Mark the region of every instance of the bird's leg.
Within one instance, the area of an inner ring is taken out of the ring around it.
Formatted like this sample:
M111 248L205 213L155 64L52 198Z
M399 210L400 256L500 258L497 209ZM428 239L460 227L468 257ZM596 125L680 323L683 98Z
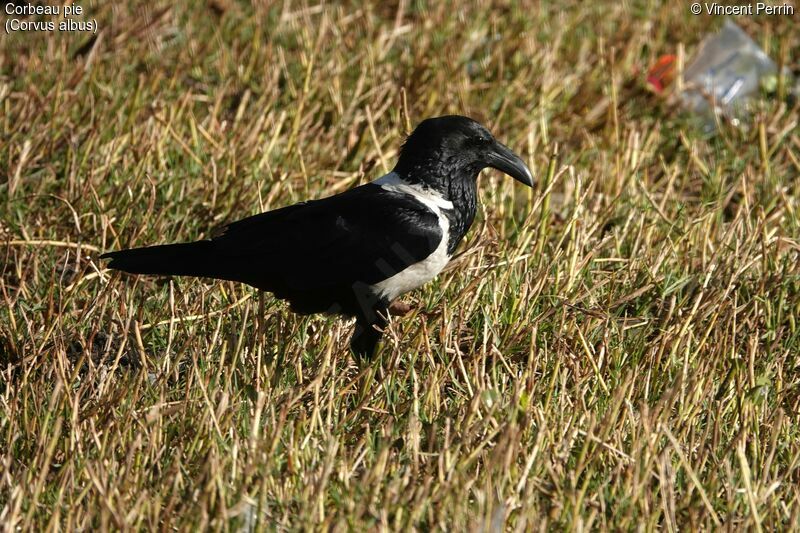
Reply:
M357 317L355 329L350 344L352 351L361 359L371 359L375 353L377 345L383 334L383 329L387 323L388 309L375 309L369 316L361 315Z

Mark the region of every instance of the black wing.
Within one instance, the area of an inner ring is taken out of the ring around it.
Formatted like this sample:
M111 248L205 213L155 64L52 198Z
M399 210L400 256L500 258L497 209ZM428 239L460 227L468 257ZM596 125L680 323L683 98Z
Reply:
M428 257L439 245L442 235L437 215L420 202L409 195L386 190L372 183L329 198L307 202L268 212L229 224L223 234L211 241L215 253L228 262L241 263L243 279L236 279L266 290L281 288L312 290L338 285L351 285L357 282L373 284L383 280Z

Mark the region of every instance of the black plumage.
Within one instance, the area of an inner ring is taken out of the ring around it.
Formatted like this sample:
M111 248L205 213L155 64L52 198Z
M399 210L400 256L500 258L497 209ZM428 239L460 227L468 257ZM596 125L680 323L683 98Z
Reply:
M110 261L109 268L137 274L197 276L244 282L288 301L292 310L300 314L332 313L356 317L356 328L350 345L358 355L372 355L379 340L391 299L430 280L447 262L475 218L477 199L476 178L485 166L495 167L530 185L532 176L522 161L507 148L496 141L483 126L465 117L450 116L426 120L407 138L394 171L376 181L327 198L297 204L249 217L226 226L222 234L210 240L130 249L104 254Z

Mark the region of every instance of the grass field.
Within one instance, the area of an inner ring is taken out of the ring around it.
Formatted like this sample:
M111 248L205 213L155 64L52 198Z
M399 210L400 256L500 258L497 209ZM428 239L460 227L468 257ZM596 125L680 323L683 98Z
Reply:
M99 34L29 33L0 36L0 519L7 529L339 529L561 530L800 529L800 140L798 111L777 98L761 101L747 129L722 124L718 136L707 137L673 104L648 92L642 74L662 53L692 53L704 34L722 25L722 17L693 17L684 3L630 2L521 3L484 1L469 5L416 1L333 4L215 0L207 2L80 2ZM437 281L403 298L413 310L393 318L378 358L360 366L346 347L352 325L327 317L298 318L270 296L233 283L125 276L104 271L99 253L130 246L202 238L230 220L302 200L326 196L375 178L391 168L404 134L425 116L462 113L478 119L527 160L538 181L532 192L493 171L480 177L482 207L460 255ZM800 38L798 15L736 19L778 63L797 69Z

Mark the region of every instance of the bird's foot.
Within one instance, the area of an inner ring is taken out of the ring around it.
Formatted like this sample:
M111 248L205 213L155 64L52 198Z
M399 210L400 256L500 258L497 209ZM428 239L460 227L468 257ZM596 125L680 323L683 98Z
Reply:
M414 309L414 306L402 301L398 300L391 303L389 307L389 313L393 316L404 316Z

